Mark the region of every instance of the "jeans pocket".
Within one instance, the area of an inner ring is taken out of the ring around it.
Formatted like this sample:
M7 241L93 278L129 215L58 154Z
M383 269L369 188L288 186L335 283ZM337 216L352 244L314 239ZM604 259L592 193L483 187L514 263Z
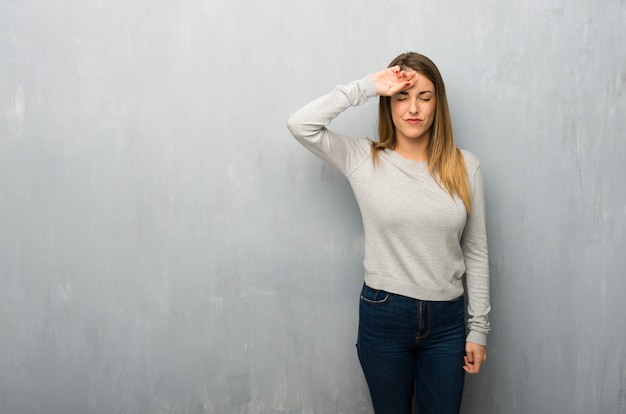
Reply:
M374 305L378 305L383 304L387 302L389 298L389 293L385 291L371 288L365 284L364 285L361 294L360 298L362 302L367 304Z

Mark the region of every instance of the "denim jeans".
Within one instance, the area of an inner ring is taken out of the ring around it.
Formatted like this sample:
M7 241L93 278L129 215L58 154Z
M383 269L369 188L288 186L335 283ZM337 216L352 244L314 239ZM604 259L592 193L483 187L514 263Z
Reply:
M465 373L462 367L465 350L465 327L464 300L462 296L454 300L442 302L419 300L370 288L364 283L360 299L357 349L360 362L369 388L375 414L411 414L413 403L417 414L458 414L460 409Z

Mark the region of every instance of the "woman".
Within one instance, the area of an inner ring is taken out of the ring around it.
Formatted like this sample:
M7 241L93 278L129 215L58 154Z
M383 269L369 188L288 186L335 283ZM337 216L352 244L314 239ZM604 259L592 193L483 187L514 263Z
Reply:
M358 355L370 392L376 414L410 414L414 403L418 413L459 413L465 373L477 374L486 358L486 342L489 329L489 276L483 186L479 162L473 154L455 147L444 84L438 69L430 59L417 53L405 53L393 60L388 68L346 85L336 87L334 91L306 105L289 118L288 127L296 139L315 154L337 167L349 180L361 212L365 235L364 269L365 274L359 309ZM351 106L356 106L379 95L379 142L336 134L326 128L330 121ZM467 286L469 332L466 337L463 275Z

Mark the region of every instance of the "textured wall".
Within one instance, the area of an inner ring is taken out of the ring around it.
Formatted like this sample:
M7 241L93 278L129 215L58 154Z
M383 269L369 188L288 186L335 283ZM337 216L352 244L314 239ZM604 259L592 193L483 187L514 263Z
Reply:
M295 143L285 128L286 119L299 106L336 86L385 66L398 52L420 51L435 59L446 79L458 144L479 155L487 184L493 303L489 359L481 376L468 378L463 413L626 413L626 184L626 52L626 2L622 0L422 1L152 0L0 0L0 413L372 413L354 348L363 241L359 214L345 179ZM333 124L338 131L374 136L376 102L372 102L346 113Z

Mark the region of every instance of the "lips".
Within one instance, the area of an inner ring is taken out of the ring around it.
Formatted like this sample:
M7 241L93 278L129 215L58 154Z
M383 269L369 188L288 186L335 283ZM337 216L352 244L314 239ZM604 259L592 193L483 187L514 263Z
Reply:
M420 119L415 118L412 118L404 120L409 124L413 125L417 125L421 123L423 121Z

